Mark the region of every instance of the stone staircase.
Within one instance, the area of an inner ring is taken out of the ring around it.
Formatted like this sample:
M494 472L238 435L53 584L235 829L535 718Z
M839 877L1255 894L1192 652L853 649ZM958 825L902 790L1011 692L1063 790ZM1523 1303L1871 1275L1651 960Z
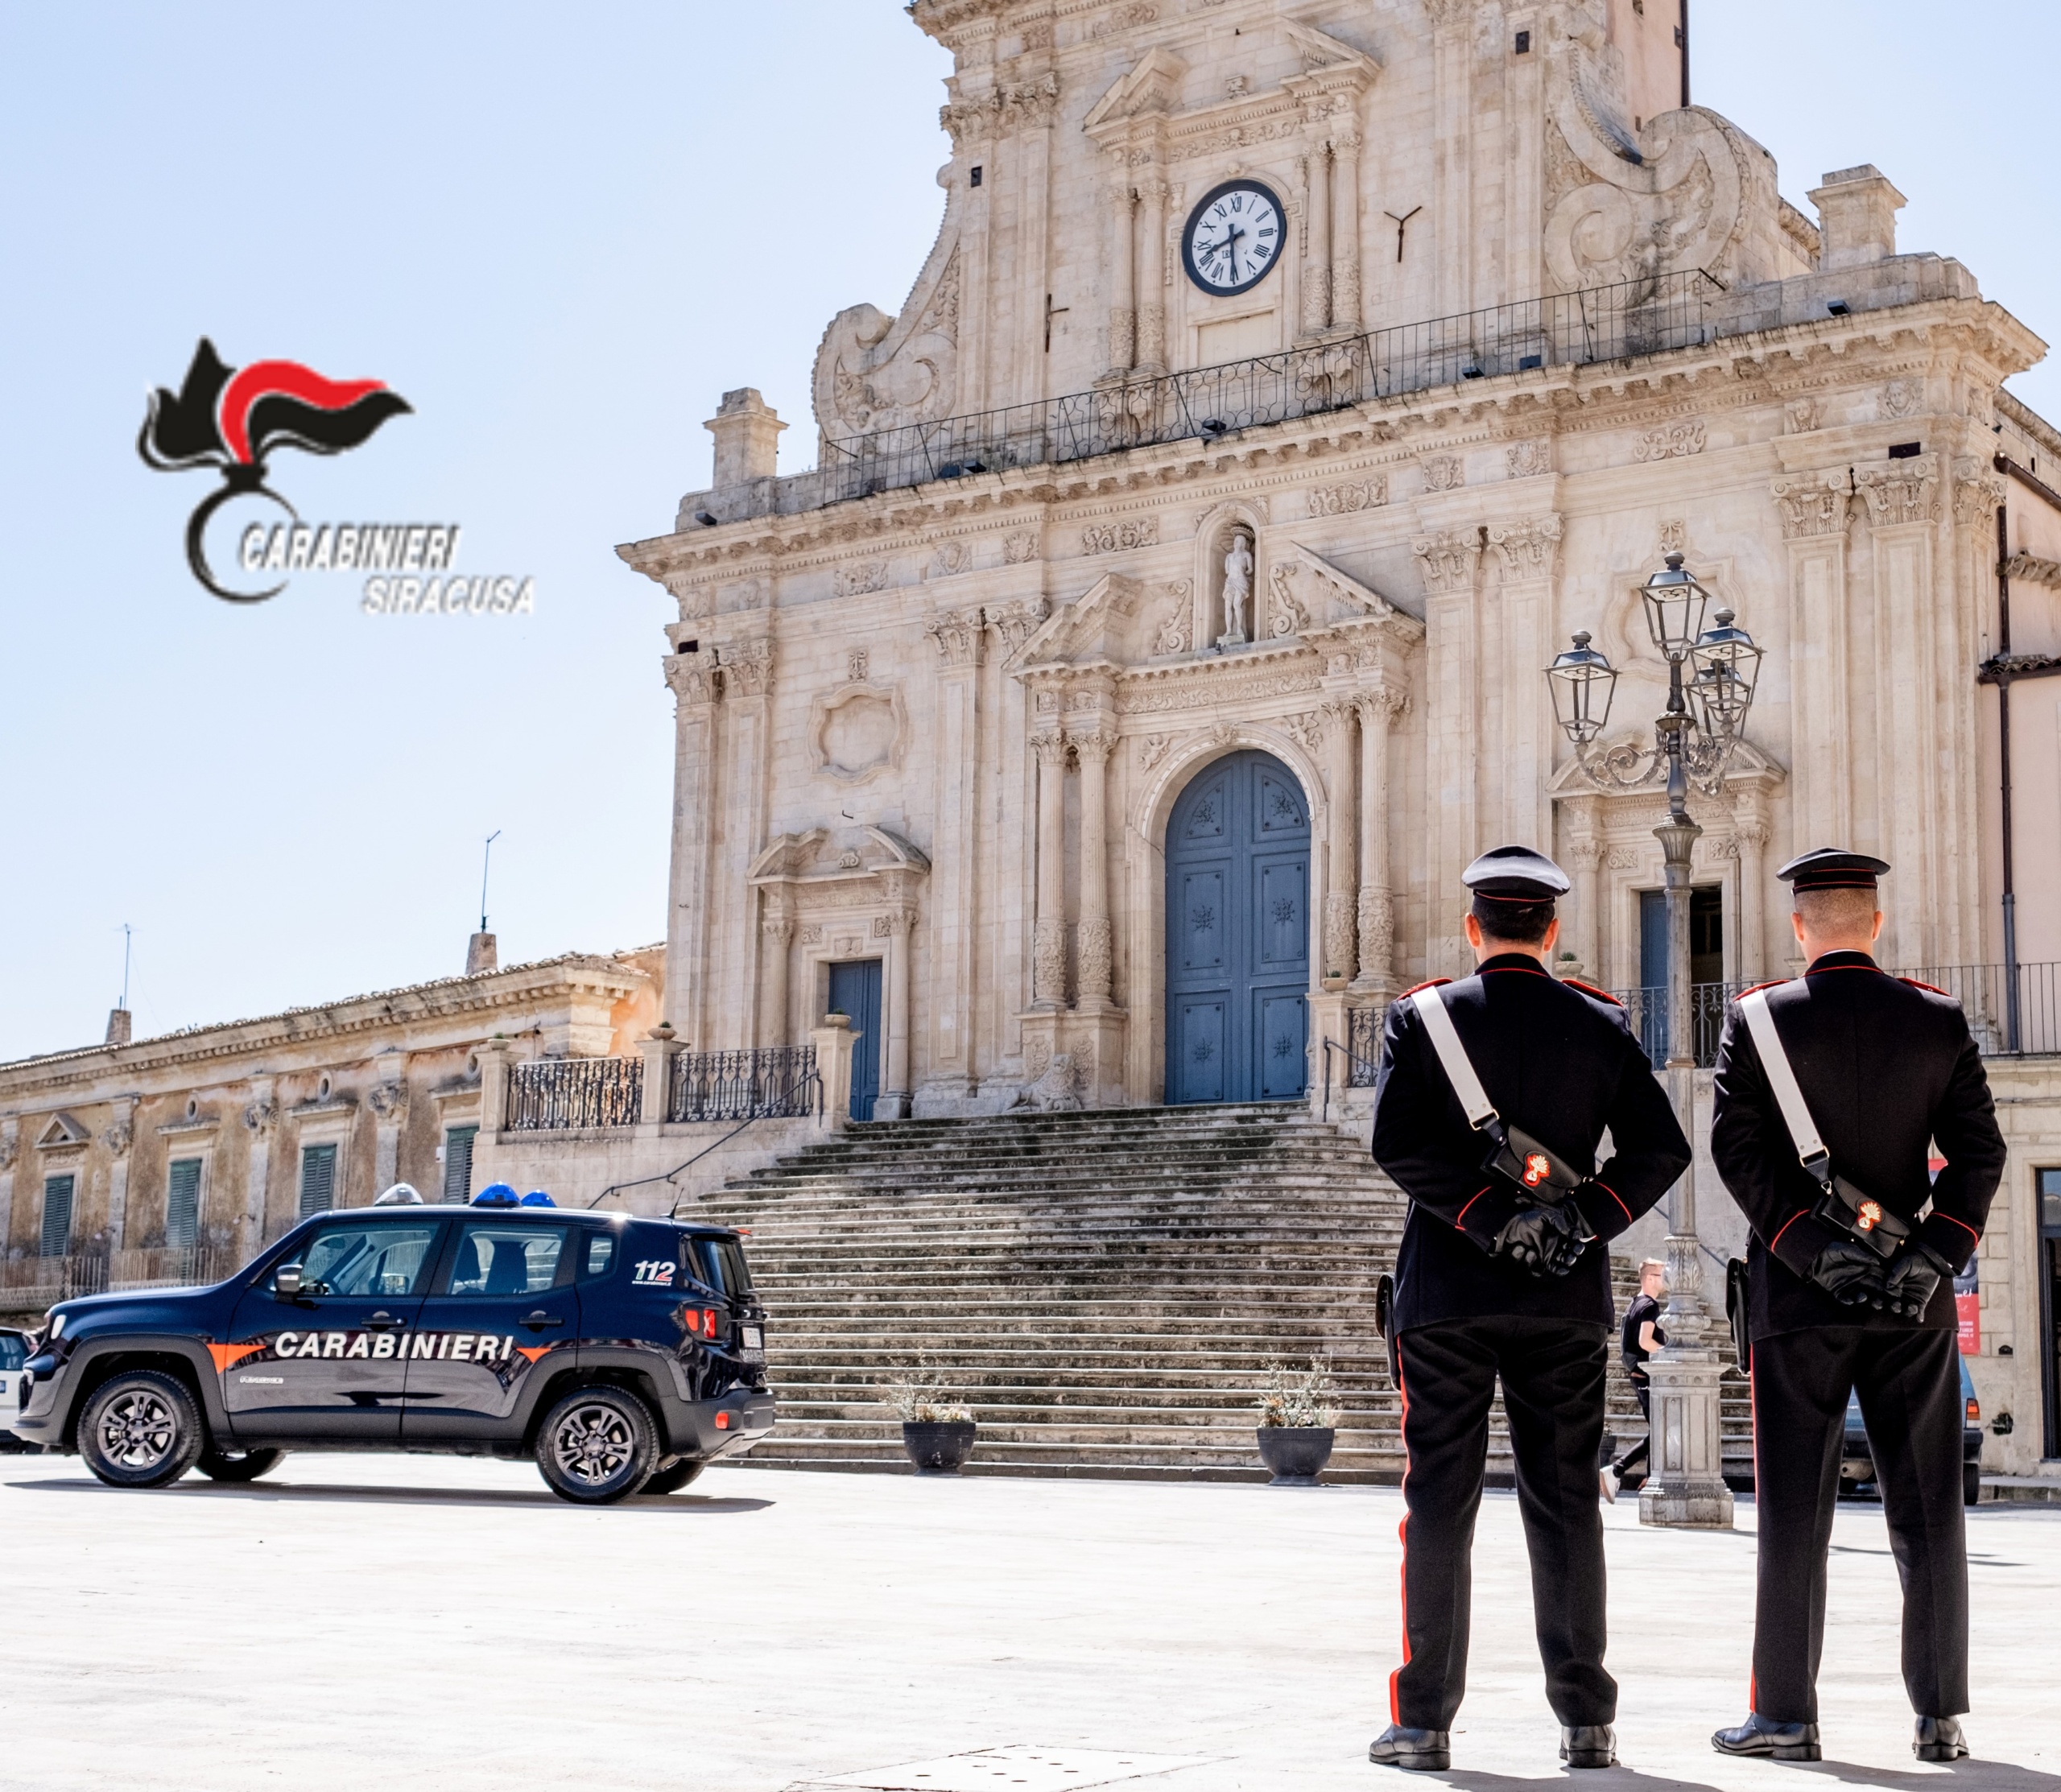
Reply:
M1259 1480L1254 1401L1268 1361L1326 1358L1339 1390L1340 1433L1327 1480L1394 1483L1402 1474L1398 1402L1372 1319L1377 1278L1393 1265L1406 1204L1356 1136L1287 1105L1117 1110L867 1125L711 1193L694 1216L749 1229L753 1270L768 1311L769 1374L782 1406L779 1428L751 1453L758 1465L907 1472L898 1419L883 1400L886 1381L926 1365L960 1389L981 1426L971 1472L1150 1479ZM1644 1428L1629 1388L1613 1369L1612 1429L1628 1440ZM1727 1407L1728 1457L1751 1455L1743 1381ZM1490 1474L1507 1484L1511 1464L1498 1411ZM1621 1307L1633 1278L1620 1266Z

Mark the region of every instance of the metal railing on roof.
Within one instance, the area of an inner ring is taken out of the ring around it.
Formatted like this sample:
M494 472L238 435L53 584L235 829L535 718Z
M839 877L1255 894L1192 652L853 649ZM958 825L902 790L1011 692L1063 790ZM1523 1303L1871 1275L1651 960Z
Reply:
M1229 364L1175 374L1113 378L1091 390L970 415L907 425L824 444L822 464L813 472L765 483L758 496L760 514L799 514L835 502L990 471L1072 463L1122 450L1194 438L1208 443L1238 431L1495 374L1625 359L1708 342L1714 335L1709 307L1726 290L1712 275L1687 270L1392 327Z

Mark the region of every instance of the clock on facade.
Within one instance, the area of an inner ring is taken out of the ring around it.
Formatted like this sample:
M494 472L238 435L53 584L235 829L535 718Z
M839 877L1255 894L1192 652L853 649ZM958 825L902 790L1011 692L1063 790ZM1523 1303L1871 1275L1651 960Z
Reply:
M1284 209L1273 192L1258 181L1242 178L1222 184L1205 196L1192 213L1183 237L1183 258L1189 276L1201 290L1213 295L1227 296L1244 293L1262 282L1278 260L1285 236Z

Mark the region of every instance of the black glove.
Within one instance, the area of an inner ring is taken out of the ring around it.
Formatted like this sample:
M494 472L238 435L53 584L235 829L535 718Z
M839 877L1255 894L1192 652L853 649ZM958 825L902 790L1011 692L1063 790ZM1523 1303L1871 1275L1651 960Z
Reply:
M1526 1208L1509 1221L1496 1239L1493 1254L1521 1266L1535 1277L1563 1276L1572 1270L1587 1245L1581 1218L1570 1201L1554 1206Z
M1869 1247L1855 1240L1840 1239L1825 1245L1809 1268L1809 1279L1832 1294L1841 1305L1882 1310L1888 1303L1888 1288L1882 1261Z
M1906 1249L1890 1266L1886 1276L1888 1310L1898 1317L1911 1320L1920 1319L1943 1281L1951 1279L1952 1269L1925 1246L1914 1243Z

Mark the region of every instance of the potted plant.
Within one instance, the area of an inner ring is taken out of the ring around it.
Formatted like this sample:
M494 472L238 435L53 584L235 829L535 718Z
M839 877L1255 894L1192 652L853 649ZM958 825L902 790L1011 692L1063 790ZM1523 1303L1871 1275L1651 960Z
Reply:
M1306 1370L1293 1369L1279 1361L1268 1364L1264 1386L1256 1402L1262 1414L1257 1435L1261 1455L1275 1486L1314 1486L1334 1447L1337 1420L1336 1389L1327 1363L1313 1357Z
M971 1454L977 1431L970 1409L926 1363L915 1372L888 1384L888 1402L901 1418L904 1448L918 1474L957 1475Z

